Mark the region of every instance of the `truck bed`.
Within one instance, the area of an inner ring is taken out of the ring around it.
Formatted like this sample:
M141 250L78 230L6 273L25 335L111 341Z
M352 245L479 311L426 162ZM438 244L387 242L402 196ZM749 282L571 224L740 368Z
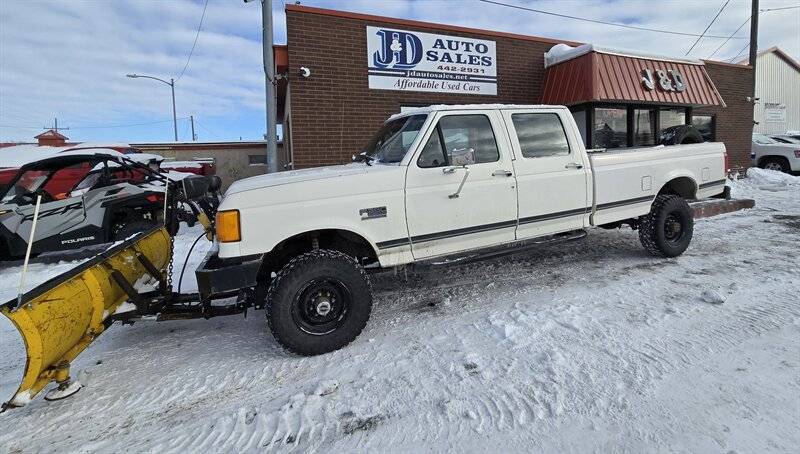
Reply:
M646 147L590 152L589 157L593 179L592 190L593 210L592 225L600 225L639 216L647 213L653 199L664 186L670 183L687 199L695 199L706 198L723 192L726 178L724 170L725 145L716 141L698 144Z

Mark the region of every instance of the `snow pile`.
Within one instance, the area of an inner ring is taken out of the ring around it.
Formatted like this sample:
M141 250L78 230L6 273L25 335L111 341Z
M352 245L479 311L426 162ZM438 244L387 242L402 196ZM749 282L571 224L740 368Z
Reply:
M785 188L785 190L792 190L790 189L800 190L800 177L777 171L752 167L747 170L747 178L751 179L752 183L760 187L777 188Z

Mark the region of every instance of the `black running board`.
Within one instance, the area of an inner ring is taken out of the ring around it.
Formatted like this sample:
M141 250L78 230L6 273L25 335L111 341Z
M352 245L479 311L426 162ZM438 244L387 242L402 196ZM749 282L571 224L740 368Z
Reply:
M512 242L497 246L461 253L428 259L413 263L409 266L416 268L427 268L474 262L520 253L525 252L538 246L546 244L563 243L578 240L587 236L587 231L583 229L572 231L547 236Z

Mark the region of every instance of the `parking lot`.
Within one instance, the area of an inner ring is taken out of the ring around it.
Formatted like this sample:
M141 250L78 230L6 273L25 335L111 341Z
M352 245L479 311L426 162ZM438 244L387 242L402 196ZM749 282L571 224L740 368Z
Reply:
M373 275L376 292L373 315L363 334L345 349L317 357L303 358L282 351L270 336L262 312L211 320L115 325L79 357L73 369L86 387L69 399L50 403L38 398L25 407L0 414L0 446L4 452L71 452L110 451L159 452L368 451L378 449L397 451L643 451L746 452L791 451L800 444L800 228L800 178L751 169L751 178L732 183L734 196L755 198L757 208L697 221L693 243L683 256L668 260L648 256L631 230L593 231L583 241L542 246L531 252L489 261L418 272ZM5 324L0 333L6 352L0 360L0 392L11 393L24 360L13 331ZM15 297L17 269L5 269L0 279L3 301ZM32 281L40 281L75 264L34 265ZM186 229L177 240L177 250L185 252L200 230ZM204 253L194 252L187 266L192 271Z

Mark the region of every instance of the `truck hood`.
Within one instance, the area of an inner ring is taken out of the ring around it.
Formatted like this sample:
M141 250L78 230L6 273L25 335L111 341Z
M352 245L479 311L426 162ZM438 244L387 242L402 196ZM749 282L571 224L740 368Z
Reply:
M235 194L251 190L304 182L322 180L327 180L357 175L364 175L395 170L397 165L374 164L369 166L362 162L349 164L280 172L251 177L236 181L229 187L225 194L226 197Z

